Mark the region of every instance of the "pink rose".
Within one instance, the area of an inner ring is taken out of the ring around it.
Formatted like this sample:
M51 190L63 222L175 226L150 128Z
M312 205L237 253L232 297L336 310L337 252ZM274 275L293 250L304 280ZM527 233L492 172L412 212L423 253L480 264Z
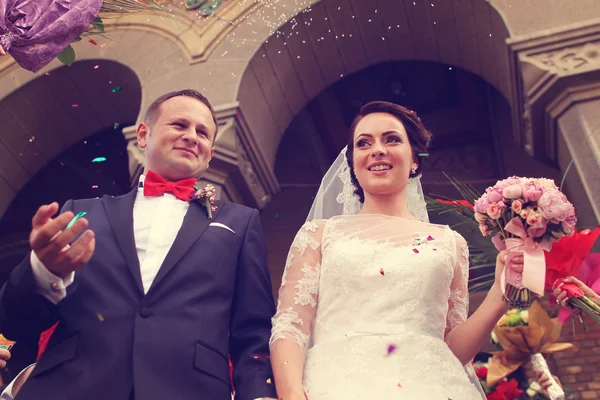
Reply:
M512 204L512 210L516 213L520 213L522 210L522 205L521 201L517 200L514 200Z
M474 215L476 221L480 223L484 222L489 219L488 218L487 215L482 213L476 212Z
M520 214L521 218L525 219L526 221L529 211L531 210L527 209L522 209L524 210L521 210Z
M485 214L487 209L487 207L489 204L489 202L487 198L487 194L483 194L481 198L475 201L474 206L474 210L478 213Z
M541 223L542 220L541 215L533 211L531 211L528 215L526 220L527 224L531 226L535 226Z
M489 204L487 210L487 214L490 218L495 220L499 219L502 213L502 211L500 207L496 204Z
M571 217L574 218L575 212L573 205L567 201L563 194L557 190L546 190L540 197L538 201L538 211L541 215L543 217L552 222L557 223L564 221Z
M508 199L517 199L521 197L522 191L522 189L520 185L516 184L514 184L503 189L502 196Z
M534 187L530 187L525 191L523 195L525 199L525 200L533 202L538 201L538 200L542 194L542 193L541 189Z
M495 189L489 193L488 194L488 201L491 203L496 203L503 200L503 198L501 192L498 190Z

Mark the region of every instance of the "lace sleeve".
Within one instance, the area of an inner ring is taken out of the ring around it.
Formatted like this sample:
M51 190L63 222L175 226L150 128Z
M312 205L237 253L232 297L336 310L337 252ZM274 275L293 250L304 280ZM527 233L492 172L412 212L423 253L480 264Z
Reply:
M303 353L306 351L309 336L316 309L318 295L321 259L321 248L322 224L315 222L306 222L298 232L289 251L279 293L277 312L272 321L272 333L270 341L271 346L278 340L293 340L299 345Z
M455 264L453 276L450 287L450 295L448 301L448 310L446 320L445 334L447 334L457 326L467 319L469 303L468 283L469 263L469 250L465 239L454 231L456 250Z

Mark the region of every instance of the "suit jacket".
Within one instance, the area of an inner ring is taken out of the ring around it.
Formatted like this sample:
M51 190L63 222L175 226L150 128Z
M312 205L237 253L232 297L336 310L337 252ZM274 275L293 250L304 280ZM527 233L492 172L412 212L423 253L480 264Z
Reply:
M218 202L212 220L208 219L204 207L196 202L191 204L176 238L148 292L144 294L133 232L133 206L137 189L128 194L117 197L105 196L101 199L69 200L61 211L85 212L96 239L95 252L89 263L76 272L74 283L67 288L67 297L55 306L38 293L28 257L15 269L0 293L0 330L8 337L18 342L38 335L57 321L58 326L36 368L18 396L18 400L85 400L128 399L133 389L136 399L188 399L231 400L228 354L234 366L233 380L238 400L249 400L262 397L276 397L268 356L271 319L275 311L264 241L257 211L237 204ZM229 226L235 233L220 227L208 226L213 221Z

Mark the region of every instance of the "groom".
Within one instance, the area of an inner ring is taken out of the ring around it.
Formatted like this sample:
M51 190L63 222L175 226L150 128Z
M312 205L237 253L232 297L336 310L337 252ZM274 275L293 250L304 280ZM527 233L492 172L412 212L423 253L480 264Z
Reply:
M205 205L190 199L195 181L207 168L213 154L218 125L214 111L206 98L193 89L164 94L149 107L143 122L137 128L138 145L145 151L145 172L136 188L124 196L67 201L59 216L53 217L58 210L57 203L42 206L33 218L30 239L32 252L13 272L0 293L0 332L15 342L36 336L59 321L44 354L19 393L18 400L104 400L231 399L228 358L232 361L236 399L242 400L275 397L268 348L274 305L258 211L231 203L215 202L210 220ZM79 213L87 213L73 224L69 224Z

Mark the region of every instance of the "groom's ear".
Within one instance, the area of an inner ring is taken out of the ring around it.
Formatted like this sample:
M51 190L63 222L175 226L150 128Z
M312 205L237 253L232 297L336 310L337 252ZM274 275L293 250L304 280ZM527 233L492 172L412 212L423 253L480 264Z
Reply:
M139 148L144 149L147 145L147 140L150 133L150 129L148 125L144 122L141 122L138 126L136 132L137 140Z

